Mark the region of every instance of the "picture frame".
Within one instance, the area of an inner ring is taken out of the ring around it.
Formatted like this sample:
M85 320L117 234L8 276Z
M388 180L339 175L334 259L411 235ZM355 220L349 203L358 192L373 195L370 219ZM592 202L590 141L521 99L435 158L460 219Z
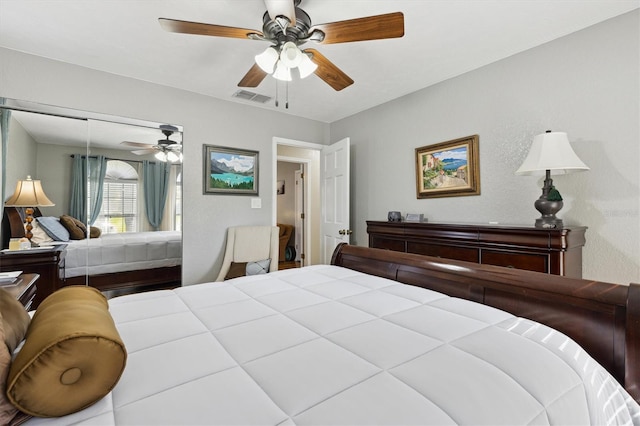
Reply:
M279 195L284 195L285 193L285 180L279 180L277 181L276 190L276 194Z
M416 194L418 199L438 197L467 196L480 194L479 147L479 135L473 135L436 144L415 148L416 186Z
M203 194L232 195L258 195L259 151L212 145L203 145Z

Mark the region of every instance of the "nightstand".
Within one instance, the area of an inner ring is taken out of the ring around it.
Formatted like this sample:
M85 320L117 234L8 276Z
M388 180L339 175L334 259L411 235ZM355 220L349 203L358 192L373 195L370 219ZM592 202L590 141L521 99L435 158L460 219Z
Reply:
M37 289L36 282L40 276L37 274L20 274L17 282L11 285L0 287L16 298L24 306L27 311L34 309L33 302L37 293Z
M49 295L58 289L64 286L64 264L66 244L43 249L20 250L14 251L4 251L0 252L0 272L17 271L23 271L23 274L39 274L37 294L33 301L31 308L36 309L41 302Z

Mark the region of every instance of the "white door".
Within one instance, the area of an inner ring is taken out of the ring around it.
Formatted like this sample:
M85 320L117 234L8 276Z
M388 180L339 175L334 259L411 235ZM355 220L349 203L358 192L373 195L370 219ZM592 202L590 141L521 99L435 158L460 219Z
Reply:
M323 258L323 264L329 264L335 247L342 242L349 243L352 232L349 228L350 219L349 198L350 172L350 138L346 138L322 149L321 156L321 182L322 204L322 220L321 227Z

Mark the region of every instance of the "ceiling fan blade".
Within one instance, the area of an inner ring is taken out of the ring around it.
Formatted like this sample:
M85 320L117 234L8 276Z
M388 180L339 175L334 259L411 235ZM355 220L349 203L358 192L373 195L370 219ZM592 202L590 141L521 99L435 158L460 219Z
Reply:
M317 25L313 26L309 31L310 35L315 30L321 30L325 35L325 39L319 43L326 44L342 43L402 37L404 34L404 19L402 11L393 13L372 16Z
M273 20L278 16L284 16L288 18L291 26L296 23L296 16L295 11L294 0L264 0L270 18Z
M120 143L123 145L134 147L138 147L141 148L150 149L154 146L153 145L145 143L135 142L128 141L124 141Z
M251 39L250 35L253 34L262 37L262 32L256 30L210 24L185 21L163 18L159 18L159 23L164 30L171 32L189 34L215 36L222 37L246 39Z
M153 148L148 148L150 149L137 150L131 151L133 154L138 155L144 155L151 154L157 151L157 150Z
M330 61L323 55L314 49L306 49L305 52L312 55L311 60L318 65L317 69L315 70L315 74L337 91L339 91L349 86L355 82L346 74Z
M254 63L254 64L251 68L238 84L239 87L257 87L263 80L266 77L267 73L261 69L258 65Z

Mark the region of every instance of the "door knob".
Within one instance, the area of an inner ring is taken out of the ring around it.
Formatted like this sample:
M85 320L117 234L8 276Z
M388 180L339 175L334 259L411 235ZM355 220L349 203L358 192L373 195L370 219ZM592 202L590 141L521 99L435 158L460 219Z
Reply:
M351 230L347 230L341 229L343 230L339 230L339 234L342 235L350 235L354 232Z

